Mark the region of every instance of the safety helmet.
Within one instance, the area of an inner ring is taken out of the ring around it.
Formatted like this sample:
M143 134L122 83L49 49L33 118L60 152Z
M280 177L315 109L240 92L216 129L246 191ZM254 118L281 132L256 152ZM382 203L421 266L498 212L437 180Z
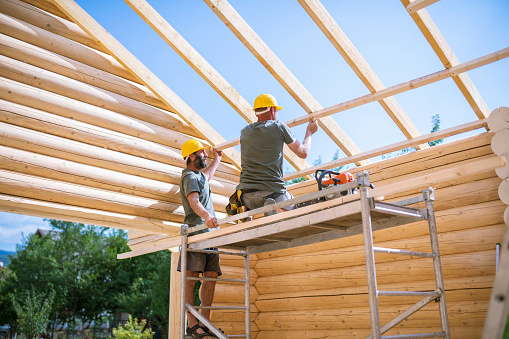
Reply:
M182 146L181 150L183 158L186 159L186 157L193 153L206 148L209 146L203 146L201 142L195 139L191 139L191 140L186 141Z
M283 109L278 105L276 100L275 97L269 94L260 94L255 100L253 109L256 109L266 107L275 107L279 110Z

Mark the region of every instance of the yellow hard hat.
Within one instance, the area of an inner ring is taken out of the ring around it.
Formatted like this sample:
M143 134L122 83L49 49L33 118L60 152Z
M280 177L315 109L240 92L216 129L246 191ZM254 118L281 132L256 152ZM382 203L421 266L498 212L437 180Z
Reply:
M275 97L269 94L260 94L255 100L253 109L256 109L266 107L275 107L279 110L283 109L278 105L276 100Z
M209 146L203 146L201 142L195 139L192 139L187 141L183 144L181 149L182 155L184 159L191 154L200 150L207 148Z

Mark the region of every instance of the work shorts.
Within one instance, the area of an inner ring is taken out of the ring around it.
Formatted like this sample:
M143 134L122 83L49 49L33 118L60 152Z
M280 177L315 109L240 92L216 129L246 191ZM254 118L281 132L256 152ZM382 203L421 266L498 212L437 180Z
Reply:
M215 253L188 252L187 252L187 271L195 271L203 273L208 271L213 272L217 272L220 277L222 274L220 266L220 261L219 254ZM179 255L179 260L177 268L177 271L181 272L181 258Z
M263 207L266 199L269 194L275 193L268 191L253 191L255 192L242 193L242 202L245 206L251 210L258 208ZM294 198L292 194L288 192L286 192L274 199L276 203L292 199ZM295 205L291 205L283 208L283 209L288 210L293 210Z

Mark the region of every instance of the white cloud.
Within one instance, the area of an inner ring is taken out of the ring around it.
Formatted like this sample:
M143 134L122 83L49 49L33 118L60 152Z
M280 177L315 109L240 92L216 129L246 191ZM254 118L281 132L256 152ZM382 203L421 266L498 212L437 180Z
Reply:
M0 249L11 251L15 251L15 245L21 243L22 235L26 236L31 233L35 233L38 227L39 228L49 229L50 227L48 223L41 218L22 215L0 212Z

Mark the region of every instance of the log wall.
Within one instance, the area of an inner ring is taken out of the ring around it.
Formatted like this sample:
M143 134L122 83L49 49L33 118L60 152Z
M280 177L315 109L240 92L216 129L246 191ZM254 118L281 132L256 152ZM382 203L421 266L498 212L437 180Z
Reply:
M116 60L48 0L0 0L0 190L2 211L82 222L91 221L98 225L140 230L175 235L177 224L184 219L178 187L182 169L185 165L180 155L180 146L191 138L200 138L195 128L186 123ZM228 197L234 190L239 174L238 170L228 163L221 163L211 184L215 209L222 215Z
M260 331L257 339L294 338L364 338L371 332L363 240L362 235L352 237L295 248L259 254L255 269L259 277L255 284L259 295L255 302L259 312L255 322ZM507 206L499 197L499 186L503 180L493 171L455 180L436 184L435 204L450 326L453 338L480 338L483 329L496 267L496 244L501 242L506 228L503 217ZM494 133L488 132L482 134L361 167L356 170L370 170L370 180L377 187L425 175L432 176L434 172L455 167L493 154L491 143ZM432 259L377 254L375 256L379 290L435 290ZM374 232L375 246L430 252L428 225L423 221ZM430 304L386 334L403 334L441 331L437 304ZM381 322L387 322L417 301L410 298L380 297ZM290 190L296 196L316 190L314 182L309 181L293 185ZM402 189L400 193L385 197L386 201L400 200L421 192Z

